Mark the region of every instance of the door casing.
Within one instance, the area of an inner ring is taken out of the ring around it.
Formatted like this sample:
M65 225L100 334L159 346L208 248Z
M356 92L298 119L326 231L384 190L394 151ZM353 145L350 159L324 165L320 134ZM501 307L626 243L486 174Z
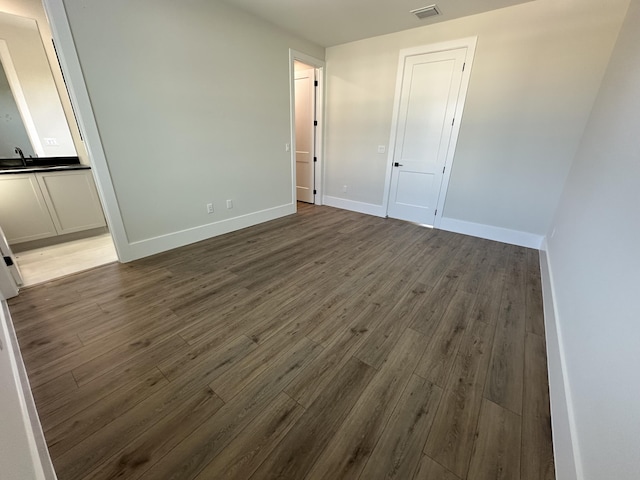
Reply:
M391 180L395 147L403 79L404 73L405 59L410 56L433 53L462 48L466 48L467 52L463 74L454 117L456 120L451 135L447 156L445 162L445 172L442 179L441 192L438 200L436 213L433 228L439 228L441 221L457 142L467 93L474 59L477 41L477 36L409 48L400 50L399 56L393 112L389 144L383 203L384 212L388 212L391 184Z

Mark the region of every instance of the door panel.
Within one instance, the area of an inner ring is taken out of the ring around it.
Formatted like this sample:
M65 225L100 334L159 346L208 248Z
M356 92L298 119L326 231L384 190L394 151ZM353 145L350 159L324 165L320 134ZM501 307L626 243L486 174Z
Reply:
M403 206L425 208L429 206L428 197L421 192L429 191L433 188L434 176L433 174L419 172L401 171L398 174L398 185L396 199L396 203Z
M315 69L295 71L295 116L296 162L296 184L297 200L310 203L314 203L314 167L313 163L314 151L314 136L315 92Z
M429 225L433 225L435 217L452 130L452 126L462 79L462 70L466 53L466 47L448 51L409 56L405 58L398 114L388 215L392 217Z

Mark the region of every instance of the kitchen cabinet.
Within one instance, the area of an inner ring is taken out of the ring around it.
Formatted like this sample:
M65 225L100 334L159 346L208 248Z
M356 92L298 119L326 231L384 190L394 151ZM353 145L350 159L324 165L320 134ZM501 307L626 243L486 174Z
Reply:
M0 223L7 239L10 244L23 242L50 237L57 234L54 224L35 174L13 174L9 175L0 175Z
M106 224L91 172L88 168L81 170L72 170L0 175L0 222L9 243L13 244L102 227Z
M102 227L106 225L103 213L92 175L90 170L75 170L71 171L35 173L58 235Z

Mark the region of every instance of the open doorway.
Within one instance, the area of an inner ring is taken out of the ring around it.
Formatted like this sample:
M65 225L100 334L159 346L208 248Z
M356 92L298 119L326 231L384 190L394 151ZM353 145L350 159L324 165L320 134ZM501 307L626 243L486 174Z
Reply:
M316 191L315 186L315 170L314 166L316 138L315 131L317 127L316 112L316 96L317 84L315 68L296 60L294 64L295 117L295 151L296 173L296 198L298 202L314 203Z
M322 204L322 120L322 96L324 62L298 52L291 51L292 94L292 122L293 164L295 184L295 201L310 204Z
M95 184L88 155L74 116L50 36L49 27L43 7L37 2L17 6L11 11L0 11L0 67L0 103L8 113L0 140L0 231L4 256L11 257L20 269L15 283L29 286L114 261L118 259Z

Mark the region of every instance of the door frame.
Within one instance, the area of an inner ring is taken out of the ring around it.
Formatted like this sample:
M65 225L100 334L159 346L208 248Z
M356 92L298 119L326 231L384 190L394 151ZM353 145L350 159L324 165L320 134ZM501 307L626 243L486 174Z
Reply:
M325 64L324 61L293 49L289 49L290 106L290 139L292 194L292 202L297 212L296 189L296 166L295 121L295 71L294 62L298 61L315 68L318 85L316 92L317 94L315 103L317 126L315 130L315 155L318 161L314 163L314 183L316 192L314 196L314 205L322 205L322 195L324 183L324 107Z
M441 222L460 128L474 59L477 41L477 36L402 49L399 53L398 69L396 79L396 85L388 153L383 202L383 210L388 217L389 202L391 186L392 169L398 124L398 119L404 74L405 61L407 57L463 48L467 49L464 68L454 117L456 120L452 130L445 162L445 171L441 184L433 227L438 229Z
M123 221L122 215L111 178L105 154L96 120L74 41L63 0L42 0L45 11L51 30L53 39L61 69L64 75L67 90L77 121L78 128L83 139L91 165L91 170L96 186L110 234L113 240L117 255L120 262L126 262L138 258L129 243Z

